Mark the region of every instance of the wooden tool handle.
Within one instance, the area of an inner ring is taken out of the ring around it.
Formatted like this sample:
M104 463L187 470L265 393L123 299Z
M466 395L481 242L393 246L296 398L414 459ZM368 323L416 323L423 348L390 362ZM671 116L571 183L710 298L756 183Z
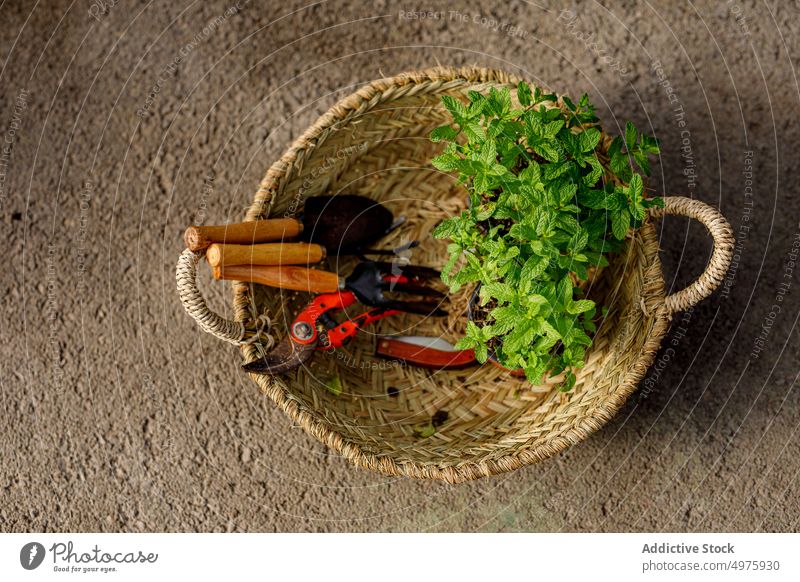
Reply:
M216 279L252 282L278 288L316 293L332 293L339 290L339 276L335 273L301 267L286 266L233 265L213 268L213 274Z
M185 231L184 240L187 248L196 252L204 249L214 243L243 244L252 244L293 238L301 233L303 229L302 223L295 219L289 218L281 218L214 226L191 226Z
M210 267L221 267L233 265L263 265L267 266L280 265L303 265L316 263L325 258L325 249L321 245L305 243L270 243L250 245L241 245L214 243L206 251L206 257Z

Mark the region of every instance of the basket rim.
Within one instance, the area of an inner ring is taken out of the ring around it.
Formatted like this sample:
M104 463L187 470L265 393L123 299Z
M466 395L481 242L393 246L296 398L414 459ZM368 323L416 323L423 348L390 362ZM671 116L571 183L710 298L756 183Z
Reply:
M616 391L579 420L565 433L548 438L526 451L512 451L496 459L479 462L467 461L455 466L444 467L407 460L395 460L387 454L377 454L364 450L361 446L330 427L317 413L303 404L294 396L283 378L263 375L250 375L262 391L288 416L313 437L340 453L352 464L388 475L440 480L450 483L458 483L512 471L545 459L586 438L609 421L633 393L653 362L662 340L668 331L671 315L662 298L660 302L652 307L649 313L654 319L653 331L644 343L640 353ZM419 91L419 85L426 85L429 91L479 83L516 84L521 78L501 70L476 67L436 67L423 70L411 71L373 81L342 99L325 113L299 137L267 171L246 214L246 220L255 220L268 216L273 199L279 195L295 169L301 167L306 156L337 125L410 91ZM243 323L252 317L249 284L233 283L234 319ZM656 238L651 218L640 227L641 236ZM247 359L258 358L255 345L241 345L243 356ZM661 274L657 240L649 264Z

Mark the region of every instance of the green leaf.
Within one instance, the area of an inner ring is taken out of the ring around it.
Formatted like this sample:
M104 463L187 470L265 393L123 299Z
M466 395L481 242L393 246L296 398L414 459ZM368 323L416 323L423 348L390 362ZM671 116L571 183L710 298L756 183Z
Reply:
M613 158L618 155L622 152L622 148L623 142L621 137L615 136L610 145L608 150L608 154L609 158Z
M481 221L487 220L489 218L493 215L496 206L495 203L488 203L477 208L475 212L475 216L476 220Z
M631 217L628 211L623 209L612 215L612 231L615 238L619 240L623 240L627 234L630 227L630 221Z
M551 122L547 123L544 129L544 133L545 137L551 139L555 138L558 133L565 123L563 119L558 119Z
M558 200L561 205L566 205L570 203L575 196L577 192L578 185L574 183L565 182L558 185Z
M611 211L614 212L627 209L629 205L627 197L624 194L618 187L612 192L608 193L606 199L606 208Z
M544 319L540 321L539 332L547 336L547 337L557 341L562 339L561 335L548 321Z
M473 103L478 102L486 102L486 96L479 92L474 90L468 91L468 96L469 100Z
M638 148L633 151L633 157L637 164L646 175L650 176L650 166L648 157L647 153Z
M480 194L485 192L489 190L491 186L491 182L489 176L485 172L481 172L476 174L473 180L473 186L476 193Z
M502 306L494 308L491 312L491 316L496 323L501 324L511 324L512 326L517 323L524 314L514 306L511 305L507 306Z
M579 194L579 202L585 206L592 209L605 209L607 205L607 193L603 190L587 190L589 191L584 191Z
M536 227L523 223L517 223L512 225L509 231L509 236L518 241L530 241L535 240L538 236Z
M445 219L436 226L434 230L434 236L437 238L446 238L451 237L455 234L459 227L462 218L461 214L457 216Z
M625 144L629 152L634 148L637 138L637 131L633 124L629 120L626 124L625 133Z
M594 186L602 176L603 172L603 168L599 161L595 156L592 156L584 159L592 168L590 172L584 177L584 184L588 186Z
M479 93L474 91L469 91L470 102L471 101L467 109L467 118L473 119L480 116L486 108L487 101L485 97Z
M332 393L337 396L341 395L343 390L341 378L337 374L327 381L325 385L328 390Z
M431 141L435 142L446 141L451 141L455 139L458 134L458 130L450 125L444 125L434 129L431 133L430 136Z
M534 151L545 159L551 162L556 162L560 159L560 155L557 148L551 143L546 142L542 142L534 146Z
M581 229L573 235L568 244L568 247L573 254L584 249L588 245L589 239L589 232L583 229Z
M511 102L511 96L510 91L508 87L503 87L500 91L496 93L497 97L497 101L500 107L500 111L501 115L508 113L510 111L512 103Z
M538 325L536 320L524 319L516 322L515 327L504 337L503 346L504 351L512 352L519 352L522 348L530 345L536 337Z
M571 314L577 314L584 313L591 310L595 307L595 302L587 299L583 299L581 300L575 301L570 304L567 309L567 312Z
M442 269L442 279L446 284L450 284L449 277L455 265L461 256L461 248L458 244L451 243L448 247L449 256L448 260ZM442 239L446 237L438 237Z
M629 160L626 154L620 153L610 159L610 166L614 174L618 176L623 181L629 181L632 172Z
M572 390L576 383L576 376L572 371L568 371L566 374L565 380L560 387L560 391L564 392L568 392Z
M465 105L461 101L450 95L442 95L442 101L445 107L455 119L456 121L460 123L460 121L467 117L467 110Z
M643 181L641 175L637 174L634 174L631 179L629 185L631 197L635 199L641 197L643 192Z
M579 231L580 227L579 223L575 217L569 214L559 214L557 220L557 225L571 235Z
M414 431L422 438L426 438L431 436L436 433L436 429L432 423L428 423L427 425L422 425L414 428Z
M579 140L581 152L589 152L594 150L597 146L601 137L601 132L594 128L589 128L579 134L578 138Z
M537 162L532 160L526 167L519 172L519 179L531 184L535 184L539 182L541 177L541 167ZM545 167L550 167L550 164Z
M560 304L564 305L568 305L572 302L573 292L573 287L572 282L569 276L567 276L560 280L558 284L557 290L558 300Z
M520 81L517 87L517 94L520 104L526 107L531 106L532 98L530 86L526 83L522 81Z
M484 305L490 298L496 299L501 304L511 301L515 296L514 290L507 284L495 281L495 282L482 283L479 294Z
M435 168L445 172L449 172L458 168L458 163L461 159L456 155L450 152L446 152L430 160L432 164Z
M527 259L521 271L520 276L522 280L531 280L539 278L546 270L550 261L545 258L536 256L534 255Z
M570 161L566 163L556 163L546 164L544 167L544 178L547 180L554 180L560 177L570 170L571 165Z
M495 142L487 139L481 146L479 157L480 161L487 165L492 166L496 163L497 152Z
M465 350L474 349L478 342L474 339L468 336L466 336L459 339L456 343L454 347L458 350Z
M468 122L462 128L464 133L467 137L470 142L480 142L486 139L486 135L483 127L477 122Z
M532 359L532 362L524 366L525 375L528 381L535 385L541 383L546 370L546 360Z

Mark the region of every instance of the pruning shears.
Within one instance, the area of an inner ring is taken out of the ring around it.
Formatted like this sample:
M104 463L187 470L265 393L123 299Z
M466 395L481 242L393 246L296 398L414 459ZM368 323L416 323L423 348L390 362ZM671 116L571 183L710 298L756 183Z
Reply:
M330 351L343 346L365 327L384 318L401 313L440 316L447 314L436 305L442 294L426 286L432 275L439 273L431 269L407 265L399 267L384 263L365 262L358 265L352 275L345 280L338 291L317 295L296 317L290 326L289 332L279 344L262 358L243 365L245 371L260 374L279 374L301 367L316 351ZM338 324L331 314L343 310L357 303L371 305L372 309ZM426 300L406 301L387 298L382 291L390 291L426 296Z

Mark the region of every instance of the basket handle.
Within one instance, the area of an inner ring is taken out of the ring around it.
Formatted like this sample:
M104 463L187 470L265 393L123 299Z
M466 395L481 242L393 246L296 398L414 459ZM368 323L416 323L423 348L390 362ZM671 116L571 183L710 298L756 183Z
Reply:
M235 345L249 344L259 342L268 350L274 345L274 338L269 334L270 320L266 314L261 314L250 327L243 322L227 320L213 311L209 308L197 287L196 280L197 263L204 257L204 252L196 252L186 249L181 254L176 265L176 279L178 292L184 308L202 330L213 335L218 338Z
M711 258L704 272L689 286L666 297L665 302L667 309L673 313L684 310L707 297L717 288L724 278L732 258L735 241L730 225L717 209L701 201L681 196L663 197L665 208L654 207L650 208L650 215L656 219L666 215L683 216L697 220L704 225L713 238L714 246Z

